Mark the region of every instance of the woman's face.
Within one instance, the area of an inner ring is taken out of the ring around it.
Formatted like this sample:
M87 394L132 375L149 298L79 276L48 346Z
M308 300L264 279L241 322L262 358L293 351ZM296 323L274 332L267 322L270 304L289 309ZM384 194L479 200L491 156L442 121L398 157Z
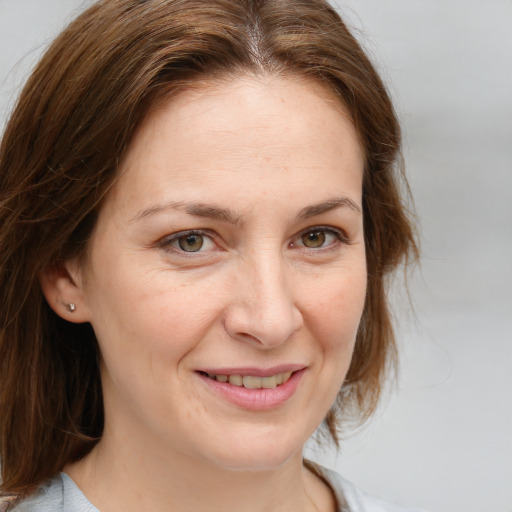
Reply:
M120 177L104 204L91 240L87 262L78 272L84 298L80 308L95 329L102 356L102 374L106 416L104 443L109 439L137 439L136 445L164 456L181 457L226 468L257 469L273 468L300 454L304 443L322 421L341 386L350 363L365 297L366 269L361 208L363 157L353 125L337 100L318 84L295 78L244 78L199 85L157 106L139 130L121 166ZM126 448L136 450L133 440Z

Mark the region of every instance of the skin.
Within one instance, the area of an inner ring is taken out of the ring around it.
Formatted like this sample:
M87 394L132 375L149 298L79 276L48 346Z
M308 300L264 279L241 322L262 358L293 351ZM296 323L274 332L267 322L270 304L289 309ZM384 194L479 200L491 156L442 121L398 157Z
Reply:
M247 511L334 510L334 500L327 486L302 467L302 446L322 421L343 382L350 363L366 292L366 270L361 207L364 158L352 123L339 101L320 85L297 77L241 76L227 80L202 83L156 106L138 131L121 166L119 178L101 210L85 260L68 260L62 269L41 279L47 299L59 314L70 321L91 323L99 341L106 417L104 437L87 457L64 469L102 512L144 510ZM231 367L272 368L284 364L305 368L292 396L278 407L254 411L229 402L206 385L198 369ZM196 252L187 252L186 230L202 230L193 241L203 246ZM64 305L74 302L77 310L71 314ZM209 208L189 207L193 202Z

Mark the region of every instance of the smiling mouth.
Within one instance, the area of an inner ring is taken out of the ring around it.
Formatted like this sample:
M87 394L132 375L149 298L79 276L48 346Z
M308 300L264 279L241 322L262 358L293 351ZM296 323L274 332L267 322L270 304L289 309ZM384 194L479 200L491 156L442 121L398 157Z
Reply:
M273 389L286 383L290 378L294 372L285 372L265 377L246 375L220 375L203 372L201 370L200 374L218 382L227 383L234 386L247 388L248 389Z

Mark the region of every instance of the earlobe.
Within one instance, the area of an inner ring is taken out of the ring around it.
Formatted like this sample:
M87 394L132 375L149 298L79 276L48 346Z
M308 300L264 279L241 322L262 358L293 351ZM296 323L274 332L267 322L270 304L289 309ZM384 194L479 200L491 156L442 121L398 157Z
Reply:
M90 321L85 294L80 274L77 270L77 262L73 260L67 260L56 264L43 271L39 276L39 280L42 291L49 305L57 315L64 319L74 323L81 323Z

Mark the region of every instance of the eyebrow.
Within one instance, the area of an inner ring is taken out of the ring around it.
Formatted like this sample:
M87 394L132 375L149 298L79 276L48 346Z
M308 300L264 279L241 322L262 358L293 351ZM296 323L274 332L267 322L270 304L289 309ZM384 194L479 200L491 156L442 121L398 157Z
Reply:
M152 206L137 213L129 222L134 223L157 213L168 210L175 210L182 211L190 215L219 220L232 224L241 226L244 221L243 216L235 214L232 210L205 203L171 202L169 203L159 204ZM347 207L360 214L362 211L360 206L348 197L336 197L323 202L308 206L300 210L297 216L297 220L304 220L330 211L342 207Z
M243 218L235 213L231 210L213 205L204 203L170 202L170 203L155 205L136 214L130 221L130 223L135 223L147 217L166 210L175 210L182 211L190 215L220 220L237 225L241 225L243 222Z
M361 207L351 199L347 197L336 197L323 202L306 207L301 210L297 216L298 220L302 220L326 213L334 209L342 207L347 207L360 214L362 213Z

